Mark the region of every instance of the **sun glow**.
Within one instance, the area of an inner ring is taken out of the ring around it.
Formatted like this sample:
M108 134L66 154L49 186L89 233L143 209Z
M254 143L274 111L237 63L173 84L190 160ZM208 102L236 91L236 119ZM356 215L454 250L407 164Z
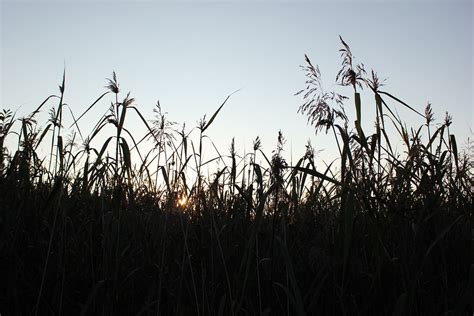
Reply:
M178 198L177 202L177 206L183 207L186 206L186 205L188 201L186 196L184 195L183 195L179 198Z

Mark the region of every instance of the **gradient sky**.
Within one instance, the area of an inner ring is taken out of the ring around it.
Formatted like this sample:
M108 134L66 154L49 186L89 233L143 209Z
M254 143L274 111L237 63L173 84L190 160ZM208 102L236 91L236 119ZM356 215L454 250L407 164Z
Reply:
M256 136L260 136L268 153L275 147L277 133L280 128L287 139L286 151L298 156L304 152L304 145L310 138L316 149L331 153L335 150L330 137L314 136L314 129L306 124L306 118L296 112L303 99L293 94L305 86L305 77L299 66L304 63L305 52L321 68L324 87L351 95L351 89L341 89L333 83L340 65L339 48L339 34L350 45L357 62L363 62L368 70L375 69L381 78L387 78L385 90L391 92L422 112L427 102L431 102L436 118L441 121L446 110L450 112L455 121L450 130L456 134L461 145L473 134L473 1L335 1L179 1L171 2L135 1L5 1L1 1L1 72L0 107L18 110L18 116L27 115L49 95L57 93L65 63L67 83L65 100L77 116L105 90L106 79L115 69L123 92L129 91L146 117L151 119L153 107L158 99L171 119L192 127L205 114L210 117L227 95L237 89L243 89L232 96L207 133L223 152L227 152L231 140L234 136L239 153L250 149ZM80 123L87 133L109 105L109 100L103 102ZM403 108L394 104L399 113L411 125L418 126L424 122ZM362 105L368 118L373 109L373 96L362 94ZM354 106L348 101L346 111L352 116ZM138 121L131 119L128 124L140 129Z

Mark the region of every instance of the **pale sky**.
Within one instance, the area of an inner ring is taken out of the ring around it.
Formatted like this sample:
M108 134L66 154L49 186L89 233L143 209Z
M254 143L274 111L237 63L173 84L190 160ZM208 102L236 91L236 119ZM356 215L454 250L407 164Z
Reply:
M233 136L239 152L249 151L256 136L260 136L267 153L275 148L277 133L280 128L287 139L286 152L298 156L304 152L304 144L310 139L317 150L324 149L326 153L334 152L333 138L314 134L314 129L306 124L306 118L296 112L303 99L293 94L304 87L305 77L299 66L304 64L304 53L320 66L324 86L352 96L352 89L335 87L335 77L341 63L339 35L350 45L357 62L364 62L367 71L374 69L381 78L387 78L385 89L422 112L427 102L431 102L436 118L441 121L446 110L450 112L454 121L451 129L461 145L473 134L473 1L467 1L242 1L56 1L1 1L1 65L0 107L18 110L18 116L26 115L39 105L48 95L57 93L65 64L67 83L65 101L78 117L105 89L106 80L115 69L123 93L130 91L145 116L151 119L153 107L158 99L171 119L192 128L205 113L209 118L229 93L241 88L240 92L233 95L207 132L222 151L226 153ZM109 106L111 99L106 99L79 124L86 133ZM392 104L409 124L418 127L423 121L398 105ZM370 118L374 109L373 96L362 94L363 115ZM130 116L129 126L140 132L140 124ZM352 116L354 105L349 100L345 110Z

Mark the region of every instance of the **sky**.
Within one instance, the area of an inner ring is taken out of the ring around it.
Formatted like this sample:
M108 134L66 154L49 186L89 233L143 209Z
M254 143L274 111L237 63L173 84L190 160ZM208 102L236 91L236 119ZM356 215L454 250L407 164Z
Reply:
M208 119L229 94L235 91L207 132L218 148L225 154L234 136L238 154L250 151L256 135L262 139L263 148L269 153L275 148L278 130L286 137L285 154L296 158L304 153L306 141L310 140L323 159L330 160L336 149L331 135L318 134L297 111L303 100L294 93L305 87L305 77L299 66L304 64L304 53L320 68L324 87L351 96L352 89L335 85L335 78L341 62L339 34L350 46L357 62L363 62L367 71L374 69L381 78L386 78L384 90L395 95L423 113L427 101L431 103L438 123L442 121L445 111L449 111L454 121L451 130L463 145L473 134L473 1L448 1L218 1L9 1L2 0L0 4L1 16L0 107L12 109L20 117L32 112L49 94L57 94L64 66L66 70L65 101L77 117L105 90L106 80L115 70L123 93L130 92L137 106L147 119L152 119L154 106L158 100L171 119L192 128L205 113ZM80 121L84 133L88 133L110 104L111 98L100 103ZM364 123L371 129L374 106L373 95L362 93ZM412 126L418 127L424 120L393 102L392 107ZM137 133L144 132L138 119L129 116L126 125ZM346 104L346 112L353 118L354 108L350 99Z

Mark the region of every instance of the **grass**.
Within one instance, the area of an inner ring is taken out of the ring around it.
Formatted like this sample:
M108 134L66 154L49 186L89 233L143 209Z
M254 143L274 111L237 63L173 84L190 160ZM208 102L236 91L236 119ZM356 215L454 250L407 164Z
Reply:
M221 154L206 134L230 96L226 98L209 120L204 117L193 131L178 130L158 103L155 109L156 119L147 122L129 94L122 96L115 72L107 84L107 90L77 117L70 111L72 126L64 128L66 77L64 73L59 95L50 96L29 116L18 119L7 109L0 114L0 277L0 313L7 315L35 314L170 315L356 315L472 315L474 302L473 225L473 156L459 152L455 136L448 132L453 119L447 114L443 122L435 124L430 106L422 113L385 90L374 70L368 76L362 64L355 65L350 47L341 39L342 68L335 81L353 91L356 120L352 126L346 114L348 98L340 94L323 90L320 71L307 57L302 68L306 76L305 88L296 94L304 96L300 110L317 132L332 133L340 155L324 169L317 169L313 149L309 143L305 155L291 165L282 157L285 141L280 131L272 157L267 157L258 138L254 141L253 151L238 158L233 141L228 155ZM89 135L82 135L81 120L89 111L101 105L108 95L113 97L110 109L101 117ZM373 131L363 130L362 119L370 108L362 103L359 91L365 88L374 94L375 127ZM418 113L424 125L409 129L390 107L396 103ZM147 135L138 140L127 126L127 117L137 115ZM37 113L54 100L58 101L51 111L49 120L41 127L36 120ZM204 162L205 145L216 151L215 157ZM215 174L205 176L203 169L214 164ZM400 153L393 150L399 138L405 149ZM45 158L39 155L40 146L51 148ZM147 141L154 148L146 153L139 150ZM6 147L6 138L17 139L17 146ZM104 142L94 148L94 141L101 134Z

